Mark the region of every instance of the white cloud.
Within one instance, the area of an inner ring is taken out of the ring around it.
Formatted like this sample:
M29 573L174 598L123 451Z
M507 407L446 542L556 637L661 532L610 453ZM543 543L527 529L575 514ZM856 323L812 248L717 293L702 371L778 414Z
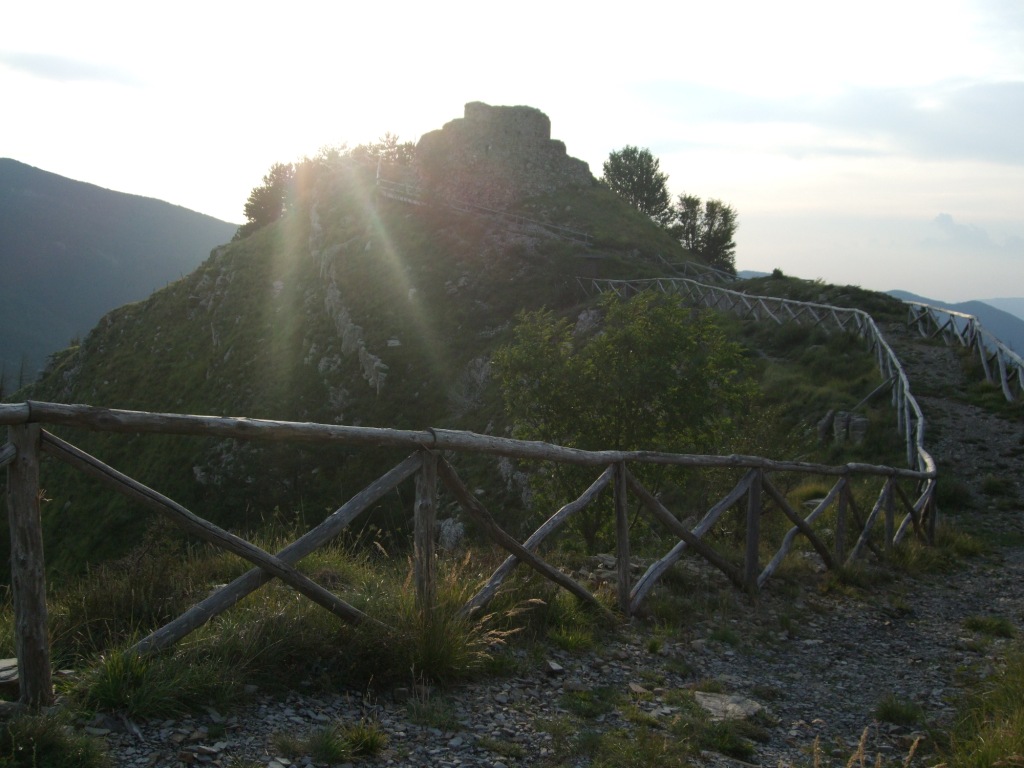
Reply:
M1016 235L1008 235L998 242L992 237L986 229L974 224L963 224L956 222L951 214L941 213L933 221L932 231L939 234L925 238L921 244L927 248L939 248L955 251L964 255L999 254L1024 258L1024 239Z
M120 68L107 66L89 61L42 53L24 52L0 52L0 64L16 71L35 77L60 82L102 82L130 86L136 86L140 83L131 73Z

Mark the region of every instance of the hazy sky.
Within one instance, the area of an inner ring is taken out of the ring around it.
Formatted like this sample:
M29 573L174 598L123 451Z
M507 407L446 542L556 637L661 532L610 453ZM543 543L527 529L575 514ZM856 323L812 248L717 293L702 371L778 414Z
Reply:
M651 148L668 174L670 191L724 199L739 211L737 266L880 289L901 288L947 301L1024 295L1024 7L1022 0L872 0L839 4L820 0L629 2L409 3L263 2L91 3L38 0L0 8L0 154L59 174L125 192L155 197L240 223L244 201L272 163L291 161L331 144L370 142L389 130L410 141L462 114L465 101L536 106L551 117L553 134L598 177L608 152L628 144Z

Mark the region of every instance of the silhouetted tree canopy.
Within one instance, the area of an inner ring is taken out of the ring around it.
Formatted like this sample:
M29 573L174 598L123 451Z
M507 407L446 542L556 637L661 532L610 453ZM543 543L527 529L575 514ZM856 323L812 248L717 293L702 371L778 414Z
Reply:
M662 226L667 226L672 217L669 193L667 187L668 176L660 171L660 163L648 149L627 145L623 149L611 152L603 167L602 181L627 202Z
M275 163L263 178L263 183L252 190L243 210L247 220L236 232L233 239L238 240L275 221L298 204L308 198L315 184L319 172L326 166L332 166L339 162L355 163L362 167L375 166L384 178L400 176L412 163L416 144L400 141L397 135L387 132L378 141L359 145L351 149L344 145L323 147L315 157L307 157L294 163Z
M680 241L682 245L711 266L735 274L735 244L734 237L737 225L737 216L734 209L720 200L710 199L704 202L697 196L681 194L677 199L671 231Z
M275 163L263 178L263 183L252 190L243 210L247 220L238 230L233 239L238 240L247 236L256 230L279 219L287 208L295 175L295 166L290 163Z

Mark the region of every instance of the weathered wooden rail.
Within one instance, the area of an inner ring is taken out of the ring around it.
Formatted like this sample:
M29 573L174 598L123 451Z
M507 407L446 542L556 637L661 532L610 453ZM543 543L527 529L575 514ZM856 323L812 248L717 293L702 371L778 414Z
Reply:
M671 262L660 254L656 254L657 260L669 270L673 277L694 279L704 283L728 284L736 281L737 277L733 273L693 261Z
M893 548L911 527L922 539L929 539L935 522L935 466L929 462L923 471L861 464L829 466L748 456L707 456L640 451L592 451L444 429L404 430L117 410L80 405L30 402L0 406L0 425L8 425L9 441L0 446L0 465L8 470L8 510L12 539L11 566L22 703L33 708L52 702L43 551L40 521L40 459L43 454L65 462L175 522L190 533L249 560L255 566L134 646L142 654L166 648L272 579L281 579L346 622L374 621L384 633L387 625L366 616L294 568L303 557L337 537L352 520L405 480L415 477L414 571L420 608L431 611L434 599L434 527L439 487L444 487L489 538L510 555L463 610L472 613L486 606L516 564L524 563L612 620L616 615L589 586L545 561L537 552L543 541L611 486L615 521L617 572L614 601L620 616L633 616L661 577L689 550L741 589L755 593L780 566L798 536L804 536L829 569L856 560L866 548ZM220 528L43 429L46 424L116 433L189 435L280 442L327 443L412 450L410 455L352 497L318 525L274 555ZM464 485L450 459L462 453L477 453L523 461L559 462L596 469L600 476L576 499L565 504L522 544L501 528L484 504ZM736 486L710 507L698 523L688 528L636 479L629 466L655 464L685 468L731 468L743 473ZM634 583L631 576L629 494L676 543ZM833 488L805 517L790 505L772 477L790 473L834 478ZM743 555L730 555L728 548L716 547L708 535L730 509L736 509L745 521ZM761 516L775 509L792 523L774 556L762 564L761 549L776 546L762 535ZM868 517L861 518L851 479L876 476L883 485ZM819 523L830 508L834 513L826 533ZM879 517L885 522L880 537L875 526ZM900 483L913 485L910 493Z
M642 280L612 280L577 278L578 285L588 294L611 292L624 299L646 289L678 296L690 304L733 313L745 319L782 324L788 322L838 329L855 333L863 339L875 356L877 365L884 380L892 383L891 401L897 416L897 427L904 439L908 465L924 472L935 466L924 446L925 420L918 403L911 393L909 380L899 360L868 313L861 310L779 298L751 295L682 278L657 278Z
M958 344L978 354L987 382L998 383L1006 399L1012 403L1024 393L1024 360L983 327L979 319L975 316L917 302L907 302L909 309L908 325L917 328L922 336L929 338L940 337L949 345Z

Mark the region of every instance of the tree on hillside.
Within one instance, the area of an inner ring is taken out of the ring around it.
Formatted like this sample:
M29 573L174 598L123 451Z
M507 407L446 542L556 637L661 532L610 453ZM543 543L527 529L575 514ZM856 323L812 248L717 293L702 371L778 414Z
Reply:
M673 212L673 222L670 229L684 247L700 257L710 266L735 274L735 245L734 237L737 225L737 216L734 209L720 200L710 199L704 202L697 196L680 194Z
M283 215L289 205L296 169L293 164L275 163L263 177L263 183L252 190L244 207L244 211L247 221L238 230L233 239L238 240L275 221Z
M575 324L546 310L521 315L512 342L495 353L492 363L516 437L593 450L657 450L677 452L716 452L728 443L740 415L750 411L756 387L745 374L744 353L739 345L729 341L710 312L698 313L661 294L644 293L624 302L612 296L603 301L598 312L583 315ZM543 503L563 503L593 479L593 475L565 465L555 465L548 471L534 475L532 486L536 498ZM611 518L597 505L574 515L576 531L593 546ZM630 469L655 491L663 468L639 464Z
M415 144L411 142L400 142L398 136L387 131L378 141L356 146L349 154L354 159L371 161L375 163L379 160L385 166L406 167L411 165L415 154Z
M662 226L666 226L672 218L672 213L667 185L668 176L660 171L660 161L647 149L628 145L621 150L612 151L603 165L602 181L627 202Z

